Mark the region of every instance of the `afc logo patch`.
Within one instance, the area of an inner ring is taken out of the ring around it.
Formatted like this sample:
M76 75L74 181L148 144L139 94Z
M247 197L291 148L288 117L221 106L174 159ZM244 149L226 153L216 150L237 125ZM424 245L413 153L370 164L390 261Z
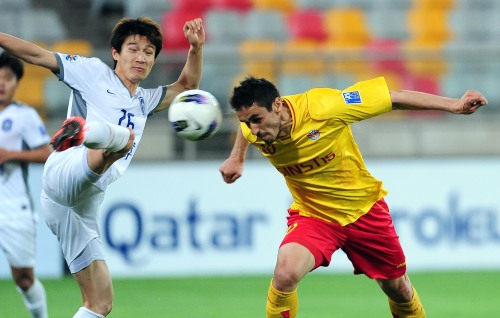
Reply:
M350 104L360 104L362 103L361 96L359 91L353 91L351 92L342 92L342 95L344 99L344 102L349 105Z
M71 63L74 63L79 61L80 59L81 58L77 55L69 54L67 55L66 55L65 59Z

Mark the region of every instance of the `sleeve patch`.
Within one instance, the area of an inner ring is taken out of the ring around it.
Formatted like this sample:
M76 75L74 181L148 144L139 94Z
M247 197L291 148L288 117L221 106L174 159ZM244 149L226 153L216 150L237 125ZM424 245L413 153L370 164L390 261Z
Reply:
M359 91L354 91L350 92L342 92L342 94L345 104L349 105L350 104L360 104L362 103L361 96Z

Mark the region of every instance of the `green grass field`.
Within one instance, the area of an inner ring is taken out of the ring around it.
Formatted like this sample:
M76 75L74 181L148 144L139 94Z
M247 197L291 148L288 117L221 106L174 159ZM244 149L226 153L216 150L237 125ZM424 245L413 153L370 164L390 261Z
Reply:
M195 317L214 318L256 318L265 316L264 310L267 290L270 279L267 275L244 277L212 277L167 279L163 278L149 279L114 279L115 295L114 309L108 317L131 318L153 318L158 317L191 318ZM410 273L411 278L418 291L429 317L450 318L467 318L500 317L500 271L474 272ZM364 276L336 274L313 274L307 276L301 283L299 290L299 318L327 317L342 318L390 318L386 298L375 283ZM60 280L42 280L46 288L51 318L71 318L81 304L79 288L70 276ZM0 280L0 318L30 318L11 280Z

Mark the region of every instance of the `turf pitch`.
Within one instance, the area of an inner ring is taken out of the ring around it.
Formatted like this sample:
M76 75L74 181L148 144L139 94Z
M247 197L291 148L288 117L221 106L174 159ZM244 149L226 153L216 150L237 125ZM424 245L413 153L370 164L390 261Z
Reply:
M267 290L271 276L242 276L236 277L155 278L149 279L114 279L115 299L113 312L107 317L131 318L142 317L154 318L159 317L190 318L194 317L215 318L253 318L265 316L264 310ZM429 317L458 318L500 317L499 309L500 299L500 271L472 272L409 273L411 280L416 287ZM356 276L348 274L320 274L314 273L305 277L299 287L299 317L304 318L328 317L343 318L390 318L386 298L375 283L364 276ZM42 279L47 292L50 318L71 318L81 304L80 291L71 276L54 280ZM11 280L0 280L0 318L30 318Z

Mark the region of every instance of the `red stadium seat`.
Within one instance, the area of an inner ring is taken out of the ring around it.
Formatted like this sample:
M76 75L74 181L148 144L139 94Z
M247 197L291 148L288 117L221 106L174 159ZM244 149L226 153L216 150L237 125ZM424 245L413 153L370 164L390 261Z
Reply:
M219 9L230 10L245 11L250 10L253 6L251 0L211 0L212 5L210 9Z
M172 10L187 11L200 11L204 12L212 6L212 0L171 0L172 2Z
M287 23L291 38L295 40L309 40L324 41L328 36L326 32L322 14L319 10L313 9L298 9L290 13L290 14L287 18Z
M198 17L203 18L203 11L187 10L170 10L165 12L162 18L161 25L163 33L163 45L164 51L170 51L187 50L189 47L189 43L185 37L183 31L183 27L186 21L194 19Z

